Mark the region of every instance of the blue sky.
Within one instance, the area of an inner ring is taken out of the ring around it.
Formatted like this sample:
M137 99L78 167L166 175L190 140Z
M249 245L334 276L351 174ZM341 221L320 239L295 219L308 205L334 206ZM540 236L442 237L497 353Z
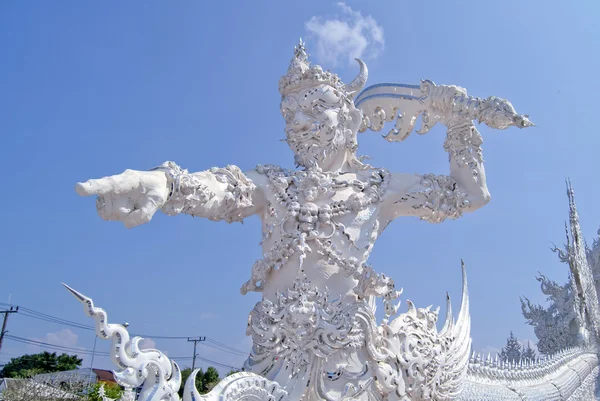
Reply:
M470 285L473 349L501 348L511 329L519 339L535 339L520 313L519 295L543 301L535 276L538 270L562 282L567 276L567 270L548 249L552 242L563 243L563 221L568 215L563 177L572 177L585 236L591 241L600 223L597 177L599 138L596 122L600 81L598 2L505 1L501 2L349 1L343 5L315 0L298 2L208 2L194 1L68 2L0 2L0 110L1 154L5 168L0 208L3 212L0 254L0 302L11 302L43 313L90 325L79 304L59 285L63 281L93 298L115 322L129 321L131 331L164 336L206 336L234 348L248 351L251 342L244 335L247 315L260 294L239 295L239 287L249 277L251 265L260 255L258 218L231 225L178 216L157 215L150 224L131 230L98 218L93 199L76 196L75 182L121 172L127 168L145 170L170 159L193 171L234 163L246 170L261 162L291 167L293 158L284 142L277 81L284 72L299 36L305 37L312 60L350 80L358 70L349 57L360 52L370 66L369 84L384 82L418 83L421 78L466 87L471 95L507 97L520 113L529 113L537 129L496 131L481 126L491 202L484 209L458 220L434 226L408 217L390 226L376 245L371 261L378 271L391 275L418 306L443 305L448 290L458 308L460 293L460 258L466 261ZM388 143L373 131L360 135L360 153L374 157L369 163L396 171L445 174L448 170L441 129L424 136L413 135L403 143ZM93 332L16 314L10 317L8 329L13 336L88 350L93 347ZM192 356L192 345L184 340L154 339L153 343L173 356ZM243 357L201 345L200 356L234 366L242 365ZM0 363L24 352L35 352L40 349L7 339L0 355ZM106 357L96 357L95 366L110 368ZM329 37L328 52L319 52L324 39ZM105 352L109 345L99 342L98 350Z

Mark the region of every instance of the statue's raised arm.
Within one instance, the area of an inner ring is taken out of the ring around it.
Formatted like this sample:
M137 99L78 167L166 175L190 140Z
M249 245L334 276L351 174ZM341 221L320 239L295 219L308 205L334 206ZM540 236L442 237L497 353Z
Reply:
M243 173L238 167L230 165L224 168L213 168L202 172L190 173L173 162L169 161L149 171L127 170L123 173L98 179L92 179L76 185L76 192L82 196L97 195L97 209L100 216L106 220L122 221L128 229L149 222L156 211L160 209L168 216L183 213L216 221L223 220L229 222L239 221L258 212L262 208L261 193L250 177L254 175L254 172Z
M438 223L448 218L458 218L465 212L477 210L491 200L487 186L481 147L483 140L473 121L477 121L495 129L506 129L512 126L523 128L535 125L529 121L527 115L518 114L509 101L496 97L484 99L468 96L466 89L456 86L437 85L427 79L419 85L391 84L378 84L365 89L355 100L356 107L363 112L362 132L368 129L380 131L386 122L396 120L395 127L383 137L391 142L404 141L413 130L417 119L421 116L422 124L416 133L425 134L438 122L447 127L444 149L449 153L450 175L425 174L421 175L392 173L389 188L384 204L389 220L402 216L418 216L429 222Z

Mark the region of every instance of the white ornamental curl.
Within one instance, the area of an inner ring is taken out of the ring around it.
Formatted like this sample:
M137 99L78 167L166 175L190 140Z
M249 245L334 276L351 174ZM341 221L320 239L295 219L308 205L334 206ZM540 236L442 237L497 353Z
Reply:
M111 358L120 369L113 372L115 378L119 385L124 386L126 396L132 396L132 389L142 387L139 399L146 401L182 401L178 393L181 383L181 373L177 364L169 359L160 351L153 349L141 350L138 343L143 339L137 336L130 340L130 335L125 326L118 324L108 324L107 313L102 309L94 306L93 300L68 286L63 284L84 306L85 313L89 316L94 318L96 333L101 339L112 339ZM195 387L195 379L199 369L192 372L185 384L183 401L286 401L288 393L276 383L252 373L243 372L232 375L224 379L207 394L201 395Z
M63 284L84 306L85 313L95 319L95 330L98 337L105 340L112 339L111 356L112 360L120 368L113 373L118 384L128 389L142 387L140 395L141 399L149 401L180 401L178 391L181 384L181 373L177 364L169 359L160 351L153 349L140 350L139 345L142 338L137 336L130 340L130 336L125 326L118 324L109 324L106 312L102 309L94 306L93 300L68 286Z

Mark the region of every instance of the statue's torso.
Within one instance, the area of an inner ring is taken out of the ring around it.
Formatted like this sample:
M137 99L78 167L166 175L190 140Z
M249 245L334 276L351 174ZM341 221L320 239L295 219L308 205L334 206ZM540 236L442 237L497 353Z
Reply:
M324 173L308 171L287 171L275 166L257 167L257 172L264 177L262 185L267 206L262 217L263 225L263 258L256 263L253 269L253 280L258 288L246 288L250 290L262 290L265 298L272 299L278 291L286 291L302 271L314 285L327 287L333 296L350 296L357 283L355 276L366 262L376 239L382 228L379 219L380 206L389 180L387 171L380 169L368 169L346 173Z

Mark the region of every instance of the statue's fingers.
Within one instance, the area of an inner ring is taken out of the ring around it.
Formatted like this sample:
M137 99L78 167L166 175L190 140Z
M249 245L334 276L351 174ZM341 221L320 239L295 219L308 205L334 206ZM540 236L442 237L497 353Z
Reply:
M112 213L116 220L123 221L126 217L128 215L133 211L134 207L134 202L130 198L126 197L117 197L112 204Z
M127 197L120 196L105 196L99 195L97 201L97 207L98 213L102 219L112 221L123 221L133 209L133 201Z
M75 189L80 196L101 195L114 191L114 180L109 179L112 177L106 177L98 179L91 179L85 182L81 182L76 184Z
M104 220L111 220L110 218L112 207L112 197L108 196L99 195L96 200L96 208L99 216Z
M150 204L134 210L125 217L124 221L124 225L128 228L132 228L142 224L148 223L152 218L157 209L154 205Z
M110 193L120 194L121 193L127 193L140 185L136 175L130 170L126 170L124 173L105 177L98 179L91 179L85 182L76 184L75 188L78 194L82 196L97 195L102 195Z

